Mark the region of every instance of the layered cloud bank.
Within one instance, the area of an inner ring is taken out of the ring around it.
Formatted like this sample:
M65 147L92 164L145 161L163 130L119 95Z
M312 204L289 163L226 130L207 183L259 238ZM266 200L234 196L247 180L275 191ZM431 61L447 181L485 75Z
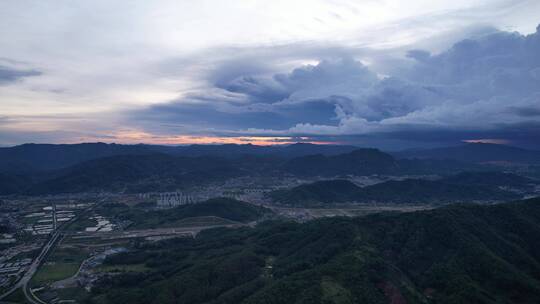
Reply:
M397 149L418 146L446 145L466 141L494 141L539 148L540 34L536 28L540 2L533 0L465 0L357 1L341 0L255 1L222 4L211 1L134 1L48 2L30 1L6 3L0 13L0 145L12 145L27 142L75 142L88 141L166 143L197 143L250 142L267 144L296 141L349 143Z
M461 40L445 51L435 54L422 50L410 50L392 75L383 75L349 55L328 58L313 64L300 66L287 73L268 75L247 74L226 78L222 77L209 88L173 102L158 105L133 113L136 118L151 124L157 122L183 125L224 135L312 136L381 136L431 141L443 138L447 140L469 140L477 138L496 138L527 142L540 140L540 26L535 33L525 36L518 33L499 31L473 39Z

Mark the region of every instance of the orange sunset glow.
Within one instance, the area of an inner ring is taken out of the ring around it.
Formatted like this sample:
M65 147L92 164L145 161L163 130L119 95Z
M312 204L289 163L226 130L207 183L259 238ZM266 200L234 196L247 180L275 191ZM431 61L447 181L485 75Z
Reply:
M178 145L201 144L249 144L263 146L289 144L293 144L299 142L317 144L336 144L333 142L316 140L312 140L308 137L270 136L266 137L262 136L211 136L203 135L199 136L191 135L157 135L146 132L129 130L116 132L106 137L88 137L80 138L78 141L82 142L95 141L110 143L135 144L142 143L160 145Z

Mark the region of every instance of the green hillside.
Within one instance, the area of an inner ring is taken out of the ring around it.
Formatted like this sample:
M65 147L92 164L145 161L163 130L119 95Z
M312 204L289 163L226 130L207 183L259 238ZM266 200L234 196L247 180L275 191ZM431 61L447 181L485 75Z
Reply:
M348 153L331 156L325 156L320 154L316 155L311 155L295 158L290 160L283 165L282 169L286 172L298 175L311 176L326 176L347 175L349 174L358 175L383 174L398 173L398 165L396 161L392 156L377 149L365 149L358 149Z
M224 198L215 198L201 203L185 205L170 209L150 211L145 211L141 209L117 206L105 206L109 212L114 213L119 219L132 221L134 223L129 227L138 229L143 228L172 227L182 223L185 219L203 217L216 217L235 222L247 223L259 219L263 216L272 212L268 209L234 199ZM115 208L115 210L110 209Z
M402 214L378 214L360 218L327 218L302 224L287 222L267 222L253 228L207 230L194 239L178 239L142 246L139 251L128 252L107 260L108 264L143 264L151 270L143 273L129 273L103 279L93 291L91 303L339 303L540 303L540 199L490 206L468 205L455 205L428 211Z
M128 192L167 191L176 189L180 186L191 185L235 177L241 174L240 170L228 162L218 158L204 157L178 157L162 154L151 154L147 155L121 155L91 160L63 170L57 177L33 185L28 192L32 194L71 193L93 191L115 191Z
M500 190L499 188L482 185L452 184L444 181L436 181L416 179L407 179L400 181L389 181L362 188L359 192L354 195L355 201L372 201L402 203L443 203L477 201L487 201L510 200L519 199L520 196L512 192Z
M462 172L458 174L444 178L444 182L459 184L474 184L479 185L501 187L501 186L510 187L521 189L521 188L525 189L539 183L539 181L526 177L518 175L512 173L488 171L484 172L472 171L474 172Z
M271 198L275 201L285 204L300 205L314 205L326 202L344 202L350 200L353 195L358 192L360 188L351 182L344 180L325 180L301 185L291 189L277 190L270 193Z
M392 203L431 203L436 204L457 202L480 201L505 201L519 199L520 195L513 192L501 190L497 186L485 184L459 183L454 176L447 179L433 181L418 179L408 179L396 181L389 181L361 188L346 180L327 180L298 186L291 189L280 190L270 193L270 197L276 202L287 205L304 206L321 206L333 203L362 203L369 202ZM488 180L487 176L483 180Z

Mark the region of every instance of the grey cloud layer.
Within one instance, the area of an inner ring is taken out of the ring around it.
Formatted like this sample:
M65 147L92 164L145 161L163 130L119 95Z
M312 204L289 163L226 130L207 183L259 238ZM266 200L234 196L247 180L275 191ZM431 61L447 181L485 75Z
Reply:
M157 105L134 114L138 120L151 124L155 122L183 124L219 133L285 135L336 136L344 135L351 136L378 134L432 138L431 132L450 134L456 139L477 136L513 137L517 136L535 138L540 124L540 26L535 34L524 36L517 33L497 32L479 38L463 40L437 55L424 50L410 50L401 62L405 63L394 75L382 76L348 54L328 57L317 64L298 67L290 72L267 75L254 69L230 66L231 73L222 73L217 77L210 77L211 87L204 91L164 105Z
M14 82L21 79L25 77L36 76L41 75L42 73L38 71L34 70L25 70L17 69L2 65L0 65L0 85L9 83Z

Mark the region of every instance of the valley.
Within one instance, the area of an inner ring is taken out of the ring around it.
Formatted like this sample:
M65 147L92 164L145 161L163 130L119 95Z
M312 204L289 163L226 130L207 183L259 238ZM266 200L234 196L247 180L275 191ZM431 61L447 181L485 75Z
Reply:
M261 297L272 298L283 288L287 289L287 298L274 303L306 301L300 299L334 297L349 301L368 300L375 303L394 293L414 303L427 303L445 295L449 287L424 282L427 278L438 274L417 273L401 264L400 260L391 260L382 250L398 250L375 235L395 225L403 225L408 221L422 231L429 222L428 218L442 216L442 220L468 225L469 212L486 214L485 223L491 223L499 210L522 213L529 209L536 214L535 200L511 203L540 195L540 183L533 174L482 163L447 162L444 166L437 160L399 159L375 149L357 149L352 152L284 157L253 154L230 156L152 154L106 156L51 171L39 171L34 178L27 172L4 169L4 175L17 174L23 180L34 180L13 191L13 183L0 188L7 192L1 197L2 253L0 272L0 300L8 302L51 303L66 301L80 303L114 303L120 300L135 303L167 303L173 298L181 298L190 303L222 302L227 303L259 303ZM358 282L367 293L356 294L341 277L354 275L337 265L348 265L353 268L365 267ZM196 287L191 285L222 266L229 270L216 270L217 281ZM465 254L446 247L440 254L452 254L463 263L471 263ZM430 235L425 244L415 244L410 254L420 254L435 241ZM160 296L152 300L141 284L147 284ZM177 281L186 288L169 293L169 284ZM465 296L482 298L482 286ZM357 244L349 238L353 235L366 241ZM494 292L501 299L517 295ZM309 284L320 284L320 290L306 289ZM208 267L201 260L205 255L210 258ZM327 264L338 268L327 274ZM534 251L525 259L537 259ZM525 225L518 216L516 225ZM379 275L372 276L371 271L380 271ZM395 222L386 227L385 221ZM534 291L527 291L533 299Z

